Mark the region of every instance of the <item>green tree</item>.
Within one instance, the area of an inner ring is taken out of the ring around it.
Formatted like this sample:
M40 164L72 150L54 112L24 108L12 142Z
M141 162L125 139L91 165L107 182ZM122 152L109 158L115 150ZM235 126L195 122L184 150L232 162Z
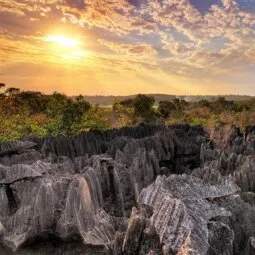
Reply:
M23 91L15 95L14 100L17 107L21 107L24 106L28 109L31 114L42 113L44 113L46 110L48 101L46 96L39 92L27 91Z
M225 111L229 111L238 112L238 105L233 101L228 101L224 98L226 97L219 97L213 102L212 106L212 110L216 113L221 113Z
M77 128L78 132L85 131L93 130L104 131L110 128L111 126L109 119L104 116L99 107L95 106L96 107L91 107L88 111L84 113L82 121Z
M38 120L27 111L25 111L21 113L16 113L8 114L1 112L0 115L0 141L13 140L20 139L31 135L35 135L38 137L42 137L46 135L47 133L45 127L38 122Z
M121 101L118 102L122 105L130 108L133 107L134 103L134 99L133 98L129 98Z
M155 101L154 97L150 96L142 95L144 94L138 94L134 99L134 103L133 103L135 115L137 117L141 117L143 118L145 122L150 122L155 121L156 115L156 114L153 107L155 102Z
M159 102L158 111L159 115L165 120L169 118L172 113L176 110L175 104L171 101L161 101Z
M46 113L50 118L56 118L62 115L64 112L68 104L68 97L65 95L60 93L54 92L52 95L48 96L46 100L47 100Z
M211 107L211 103L207 100L206 99L202 99L198 102L198 106L201 107L205 107L210 108Z
M7 88L5 92L6 95L11 98L15 96L19 93L20 93L20 89L19 88L9 87L11 88Z
M116 100L115 100L112 107L113 112L115 117L118 121L121 127L126 126L133 124L134 114L134 107L131 105L133 104L123 105L120 101Z
M188 104L184 99L174 98L172 100L173 105L174 103L175 108L177 111L181 111L185 110L185 109L188 105Z
M88 111L91 107L91 105L85 100L79 97L78 97L74 99L76 100L68 99L66 108L65 109L63 113L62 120L62 127L61 127L65 135L70 135L74 133L75 126L80 125L82 121L84 113Z

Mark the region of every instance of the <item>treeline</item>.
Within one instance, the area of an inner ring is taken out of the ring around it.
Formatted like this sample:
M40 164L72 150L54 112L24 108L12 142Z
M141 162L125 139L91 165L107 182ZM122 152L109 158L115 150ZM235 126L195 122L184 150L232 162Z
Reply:
M55 92L51 95L46 95L39 92L25 91L15 88L9 88L5 89L3 85L1 87L2 93L0 93L0 140L2 141L26 138L28 136L35 135L40 137L48 135L71 135L76 134L82 131L87 131L91 129L95 129L104 130L110 127L110 123L103 115L99 107L90 105L81 95L74 98L67 97L66 95Z
M154 97L143 95L138 95L133 99L129 99L121 101L115 101L113 105L113 111L121 126L135 124L140 121L151 122L158 122L168 124L174 124L187 123L197 125L205 125L212 126L234 124L242 127L255 124L255 98L245 101L229 101L222 97L218 97L215 101L211 102L203 99L197 102L188 103L187 101L177 98L173 98L169 100L161 101L156 106Z
M48 135L72 135L77 134L83 131L94 130L104 130L114 127L119 127L138 124L142 122L173 124L185 123L205 125L211 126L235 124L241 127L248 125L255 125L255 99L244 101L229 101L222 97L217 98L213 103L206 100L202 100L198 102L189 103L182 99L176 98L172 98L156 103L154 97L140 94L134 98L121 101L114 101L111 108L92 105L85 100L83 96L79 96L72 98L56 92L51 95L46 95L39 92L25 91L15 88L5 88L4 84L0 84L0 141L20 139L35 135L40 137Z

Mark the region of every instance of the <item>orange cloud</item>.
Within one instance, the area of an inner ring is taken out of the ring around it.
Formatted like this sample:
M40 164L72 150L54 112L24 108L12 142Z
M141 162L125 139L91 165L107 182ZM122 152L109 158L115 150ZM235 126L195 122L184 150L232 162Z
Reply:
M93 94L101 93L128 93L160 91L168 93L214 93L215 88L228 93L236 93L236 86L230 86L231 82L243 77L247 85L247 91L251 92L250 87L254 80L251 70L255 68L255 12L243 10L235 0L221 0L222 4L215 4L205 13L201 12L191 4L190 0L150 0L145 4L135 5L126 0L107 1L103 0L0 0L0 63L1 73L6 75L1 77L7 84L49 91L58 89L71 94L81 92ZM50 46L42 38L55 33L73 38L78 34L85 43L76 50L61 49L61 45ZM82 84L91 84L92 88ZM240 84L240 88L244 88L245 84ZM90 54L80 54L86 52Z

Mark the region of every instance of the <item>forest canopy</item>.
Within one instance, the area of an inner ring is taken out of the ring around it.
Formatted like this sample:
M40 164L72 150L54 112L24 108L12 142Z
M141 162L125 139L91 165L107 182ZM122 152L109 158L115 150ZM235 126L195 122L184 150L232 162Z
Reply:
M153 123L175 124L188 123L192 125L218 126L221 125L237 125L243 128L248 125L255 125L255 98L240 101L228 100L224 97L218 97L213 101L202 99L196 102L188 102L181 98L169 96L169 100L164 100L157 102L153 96L139 94L132 98L121 100L115 99L109 106L93 105L86 100L84 96L69 97L66 95L55 92L50 95L46 95L40 92L30 91L23 91L15 87L6 88L4 83L0 83L0 141L4 141L20 139L25 139L31 136L43 137L49 135L74 135L84 131L95 130L103 131L110 128L115 128L126 126L136 125L142 122Z

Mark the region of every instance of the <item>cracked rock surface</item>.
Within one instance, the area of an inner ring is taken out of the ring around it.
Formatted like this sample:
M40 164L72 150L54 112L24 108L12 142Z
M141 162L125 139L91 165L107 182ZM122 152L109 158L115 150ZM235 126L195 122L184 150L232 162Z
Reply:
M255 250L255 127L247 127L243 135L237 127L206 129L199 126L179 125L172 126L152 125L141 125L137 127L129 127L103 132L87 132L74 137L48 137L34 141L19 141L0 144L0 254L15 255L83 254L122 255L192 255L199 254L210 255L223 254L227 255L254 254Z

